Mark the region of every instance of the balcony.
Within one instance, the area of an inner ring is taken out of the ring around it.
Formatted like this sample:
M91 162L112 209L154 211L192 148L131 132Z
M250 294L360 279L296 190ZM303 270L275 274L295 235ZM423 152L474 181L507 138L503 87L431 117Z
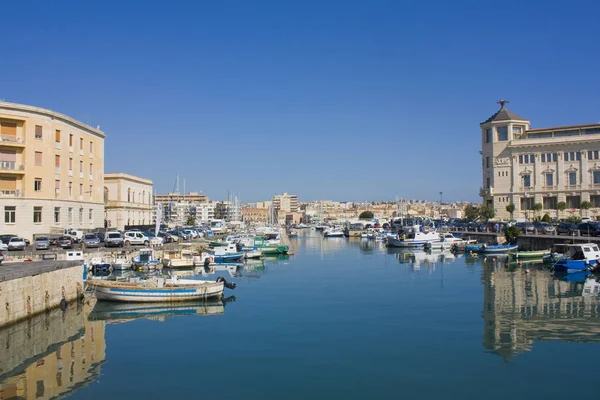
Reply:
M61 149L61 143L59 142L55 142L55 149Z
M532 186L527 186L529 187L524 186L520 186L519 189L520 192L532 192L536 189Z
M570 190L581 189L581 185L577 184L578 185L565 185L565 189L568 190Z
M479 195L480 197L491 196L494 194L494 190L493 187L489 187L491 188L483 189L485 188L480 188Z
M15 198L22 197L22 192L19 190L0 190L0 197L8 197Z
M9 147L13 147L24 148L25 146L25 140L24 138L8 135L0 135L0 146Z
M0 161L0 173L20 174L24 174L25 166L12 161Z

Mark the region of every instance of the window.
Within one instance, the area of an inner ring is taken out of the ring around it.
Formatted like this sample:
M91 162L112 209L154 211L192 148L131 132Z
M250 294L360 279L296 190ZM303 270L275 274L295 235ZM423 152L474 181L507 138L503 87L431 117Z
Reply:
M523 185L526 189L527 188L531 187L531 176L530 174L527 174L523 175Z
M547 173L546 176L546 186L548 187L552 187L553 185L553 174L551 173Z
M72 188L73 184L74 183L70 182L68 184L68 192L69 196L72 196Z
M487 177L486 180L486 188L489 189L491 185L491 181L489 177Z
M93 176L93 165L91 162L89 165L89 175L92 176Z
M80 151L83 152L84 148L84 139L82 138L80 138Z
M55 168L60 168L60 155L55 155Z
M501 126L503 127L498 127L496 128L498 137L498 141L507 141L508 139L508 128L505 126Z
M492 141L492 128L488 128L487 130L486 128L486 143L491 143Z
M89 221L92 222L93 218L93 209L90 208L88 213Z
M16 207L14 206L6 206L4 207L5 213L5 223L10 224L8 223L14 224L16 221Z
M590 198L590 202L592 203L592 207L595 208L600 208L600 195L591 195Z
M73 145L73 134L70 134L69 137L69 147L72 147Z
M83 208L80 208L79 211L79 223L82 224L83 224Z
M557 197L544 197L543 200L543 208L546 209L557 209Z
M89 193L88 191L90 199L94 198L93 197L93 186L91 185L89 185Z
M599 151L588 151L588 159L592 159L597 160L599 159Z
M593 178L593 184L595 185L600 184L600 170L597 170L592 172Z
M83 184L80 184L79 186L79 190L80 196L83 196Z
M60 207L54 207L54 222L55 224L59 224L60 222Z
M80 173L84 174L83 173L83 161L80 161L79 164L79 169Z
M72 224L73 220L73 209L74 208L70 207L68 209L68 220L69 224Z
M42 139L43 137L43 131L42 126L38 125L36 125L35 128L35 139Z
M558 153L553 153L552 156L553 162L557 162L558 158Z
M522 197L521 200L521 210L532 210L534 205L534 200L536 200L532 197Z
M42 152L35 151L35 165L38 166L42 166Z
M581 158L581 152L566 152L565 151L564 156L565 161L579 161Z
M488 157L490 156L486 157L486 168L490 168L490 157Z
M34 206L33 217L33 222L38 224L42 222L42 207L36 206L35 208Z
M547 154L543 153L541 155L541 162L546 162L546 155Z
M34 191L41 191L42 189L42 179L40 178L35 178L34 183Z
M60 194L60 180L55 180L55 197L58 198L59 198Z
M569 172L568 175L568 185L576 185L577 183L577 173L575 172Z
M60 130L56 130L55 133L55 141L56 143L60 143L61 139L61 132Z
M69 171L72 172L73 168L73 158L69 158Z
M541 156L541 162L556 162L558 158L558 154L556 153L542 153Z
M526 154L522 155L519 155L519 164L526 164L533 163L535 162L535 158L534 154Z
M513 134L516 135L520 135L522 132L522 127L520 126L513 126L512 131L513 129Z
M580 208L580 204L581 200L580 196L566 196L567 209L568 208L572 208L576 209Z
M89 149L90 155L93 151L93 143L91 140L89 143Z

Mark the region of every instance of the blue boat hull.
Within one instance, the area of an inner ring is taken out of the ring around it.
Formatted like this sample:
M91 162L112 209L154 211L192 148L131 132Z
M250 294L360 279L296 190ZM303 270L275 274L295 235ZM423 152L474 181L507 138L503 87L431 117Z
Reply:
M232 262L241 261L244 259L245 253L243 252L237 252L239 253L234 253L222 255L214 255L214 262L217 263L228 263Z
M568 273L573 273L585 271L588 271L591 264L592 265L596 263L589 263L584 260L558 260L554 265L555 271L564 271Z

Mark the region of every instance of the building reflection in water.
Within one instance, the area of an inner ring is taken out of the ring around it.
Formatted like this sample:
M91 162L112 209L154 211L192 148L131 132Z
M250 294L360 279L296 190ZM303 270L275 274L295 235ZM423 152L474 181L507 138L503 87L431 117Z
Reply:
M483 267L484 301L483 315L484 323L484 347L508 360L514 355L531 350L535 341L559 340L577 342L600 341L600 299L597 294L600 286L594 277L584 278L577 282L554 278L549 270L533 270L528 273L521 267L512 272L501 266L497 268L489 265Z
M419 249L412 250L393 248L386 248L388 254L393 254L399 263L405 264L410 264L411 268L416 271L422 268L427 268L433 270L438 266L455 262L458 257L463 257L463 254L455 254L449 251L433 250L417 250Z
M48 399L67 395L93 381L99 374L100 368L105 360L105 323L101 321L88 321L87 316L90 310L89 304L69 305L66 311L58 309L39 315L27 320L0 330L0 344L2 348L2 355L0 359L0 399Z

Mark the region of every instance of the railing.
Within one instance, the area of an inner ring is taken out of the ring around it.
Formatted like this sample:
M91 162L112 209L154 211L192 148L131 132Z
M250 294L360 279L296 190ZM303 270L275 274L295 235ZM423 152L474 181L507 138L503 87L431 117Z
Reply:
M481 197L486 196L493 195L494 191L492 187L485 189L484 188L480 188L479 194Z
M25 143L25 139L24 138L8 135L0 135L0 142L5 142L12 143L23 144Z
M21 191L19 190L0 190L0 197L21 197L22 195Z
M10 161L0 161L0 169L4 170L23 171L24 169L24 165L16 164L16 162Z
M532 186L527 186L529 187L521 186L519 189L519 191L524 192L533 191L536 189Z

